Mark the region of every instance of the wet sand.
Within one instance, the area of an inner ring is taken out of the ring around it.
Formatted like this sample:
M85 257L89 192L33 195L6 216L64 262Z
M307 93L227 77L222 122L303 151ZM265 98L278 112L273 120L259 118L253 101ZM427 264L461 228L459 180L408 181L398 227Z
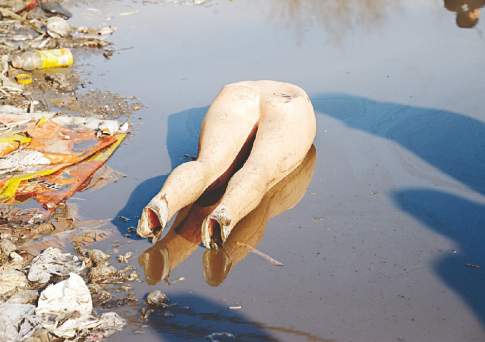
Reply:
M204 248L197 247L170 272L170 279L186 279L169 285L163 281L153 286L141 282L136 289L139 296L159 287L178 305L171 310L173 316L153 315L139 336L129 329L112 337L111 341L197 341L214 332L231 332L243 341L279 340L284 341L483 341L485 337L485 253L483 247L485 240L485 44L483 20L475 29L465 30L456 27L454 14L444 9L442 2L346 1L338 8L326 1L218 1L200 7L126 2L83 3L73 8L77 16L98 21L109 16L119 31L112 37L120 51L109 62L98 56L87 57L81 65L93 87L138 97L146 107L134 116L135 132L112 158L109 165L129 176L116 184L81 196L87 200L77 202L83 215L90 218L130 217L130 222L113 219L114 239L122 242L121 252L130 250L139 255L152 246L148 241L123 237L129 226L134 226L141 209L159 189L170 170L196 152L198 127L207 107L223 84L244 79L274 79L297 83L309 92L318 115L316 161L311 182L303 199L294 208L268 220L257 248L285 265L278 267L252 252L240 258L222 282L208 284L204 275ZM135 314L132 308L122 308L120 314L126 317ZM232 305L242 305L241 310L229 310ZM99 244L110 250L110 241Z

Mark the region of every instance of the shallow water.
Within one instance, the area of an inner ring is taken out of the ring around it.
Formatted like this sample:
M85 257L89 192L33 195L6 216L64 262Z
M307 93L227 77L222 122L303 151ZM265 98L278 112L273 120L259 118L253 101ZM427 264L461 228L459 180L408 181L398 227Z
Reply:
M134 217L158 190L171 169L196 152L198 128L206 108L224 83L246 79L274 79L294 82L308 91L318 114L315 163L308 191L295 207L268 220L265 230L246 236L251 243L261 238L256 248L284 264L278 267L254 253L239 253L225 279L207 283L207 253L188 239L173 248L182 260L170 273L170 279L186 279L170 285L164 282L136 286L138 296L159 287L178 305L171 310L173 316L154 315L139 336L129 329L112 337L111 341L196 341L214 332L230 332L243 341L279 340L284 341L483 341L485 337L485 253L483 247L485 240L485 54L484 21L469 31L456 27L454 14L446 10L441 1L366 1L286 0L218 1L202 6L181 6L160 2L122 1L84 2L72 8L79 22L111 23L119 28L113 39L120 50L109 62L98 56L89 56L79 63L94 87L139 97L146 107L132 118L136 130L110 161L110 165L129 177L99 191L81 194L85 201L77 202L83 215L91 218ZM136 219L126 222L114 219L115 239L123 242L121 251L132 250L137 256L152 246L149 242L122 237L129 225L136 225ZM126 317L134 313L128 307L120 313ZM466 264L482 265L482 269L468 268ZM111 240L100 245L111 249ZM228 308L235 305L243 306L239 311Z

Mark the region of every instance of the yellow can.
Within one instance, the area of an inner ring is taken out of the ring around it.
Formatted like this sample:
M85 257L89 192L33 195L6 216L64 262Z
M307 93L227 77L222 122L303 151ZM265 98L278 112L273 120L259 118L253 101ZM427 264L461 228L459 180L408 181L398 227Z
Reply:
M17 83L18 83L22 85L28 85L32 83L32 76L31 74L21 73L15 76Z

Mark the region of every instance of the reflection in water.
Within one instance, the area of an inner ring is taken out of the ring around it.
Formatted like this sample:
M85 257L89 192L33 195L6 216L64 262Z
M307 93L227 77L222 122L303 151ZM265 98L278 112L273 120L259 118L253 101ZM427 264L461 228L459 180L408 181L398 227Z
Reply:
M396 9L399 5L399 0L341 0L337 1L323 0L273 0L271 12L271 16L286 23L290 26L294 26L300 36L312 25L320 25L327 32L330 39L338 41L355 28L362 28L369 29L380 25L388 12Z
M312 178L316 159L316 150L313 146L300 166L288 176L272 188L264 197L259 206L242 220L238 224L223 245L221 249L206 250L203 257L203 262L204 276L208 284L213 286L217 286L223 282L232 268L247 256L257 245L263 237L267 221L272 218L294 207L303 197L309 185Z
M465 28L471 28L476 26L479 20L480 16L480 8L485 6L485 0L444 0L444 4L445 8L451 11L456 12L456 22L458 27Z
M316 150L313 145L304 160L297 169L277 184L267 193L258 207L240 221L219 251L206 251L203 258L204 275L207 282L211 285L216 286L223 282L230 270L246 256L262 239L267 221L293 207L301 200L309 185L313 174L316 158ZM201 243L201 225L203 220L214 208L220 198L220 194L206 194L198 201L179 212L172 227L166 235L154 245L142 253L139 258L139 263L143 266L147 283L153 285L164 279L168 279L170 272L190 256L198 247Z

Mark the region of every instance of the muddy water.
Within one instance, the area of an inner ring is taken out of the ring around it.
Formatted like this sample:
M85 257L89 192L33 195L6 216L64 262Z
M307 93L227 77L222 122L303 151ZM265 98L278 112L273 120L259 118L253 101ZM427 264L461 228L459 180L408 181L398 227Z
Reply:
M110 164L129 177L100 191L81 195L86 200L77 202L83 215L95 218L136 217L174 166L196 152L198 127L205 110L223 84L241 79L274 79L296 82L309 92L319 117L314 166L292 191L306 193L293 209L270 212L271 203L247 221L246 232L239 233L242 244L233 244L226 256L210 255L197 245L197 234L193 227L204 208L195 203L188 214L191 220L179 234L168 235L158 252L146 241L122 236L135 221L113 220L114 237L100 246L109 250L114 239L122 242L121 252L131 250L137 255L154 255L146 274L148 282L137 285L138 296L160 287L177 305L167 314L154 314L138 336L131 328L113 337L112 341L197 341L214 332L229 332L244 341L280 340L285 341L483 341L485 337L485 253L483 247L485 240L485 22L467 30L456 27L455 14L445 9L442 1L348 1L304 0L219 1L199 7L123 1L88 2L71 6L79 18L115 24L119 28L113 39L120 50L109 62L92 55L80 63L92 87L138 96L146 107L133 118L135 132L113 157ZM285 265L275 267L268 259L249 251L248 244ZM185 279L171 284L156 281L168 273L171 280ZM121 315L133 316L133 309L124 308ZM281 203L285 197L275 196L273 203ZM229 336L219 335L219 340L234 340ZM141 275L145 270L133 260ZM228 309L240 305L241 310Z

